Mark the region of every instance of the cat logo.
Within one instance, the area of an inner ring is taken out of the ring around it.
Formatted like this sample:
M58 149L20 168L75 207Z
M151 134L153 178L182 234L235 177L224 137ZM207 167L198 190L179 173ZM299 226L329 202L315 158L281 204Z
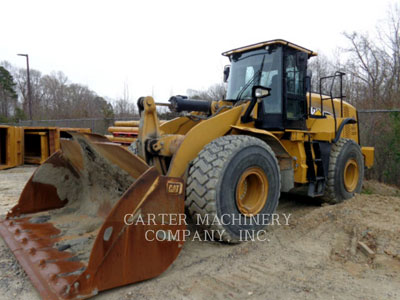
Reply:
M320 108L312 107L311 108L311 115L322 116L321 110ZM325 116L330 115L331 115L333 114L328 111L324 111L323 115Z
M171 194L182 194L183 188L183 184L180 182L174 182L170 181L168 182L167 183L167 192Z
M320 108L312 107L311 108L311 115L322 115L321 112Z

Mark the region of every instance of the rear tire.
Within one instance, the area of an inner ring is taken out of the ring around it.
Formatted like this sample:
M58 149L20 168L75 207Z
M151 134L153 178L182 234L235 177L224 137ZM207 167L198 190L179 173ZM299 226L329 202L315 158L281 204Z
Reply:
M187 184L185 204L190 215L195 223L222 241L233 243L242 241L246 232L255 233L265 229L267 222L261 220L261 215L268 216L275 212L279 200L281 183L280 170L275 155L269 146L261 140L254 137L241 135L232 135L219 138L206 145L190 166ZM199 218L208 218L209 224L199 224ZM216 217L226 224L219 224L211 223ZM258 220L257 224L248 224L251 219Z
M330 156L327 185L326 184L325 194L322 199L325 202L332 204L339 203L351 198L357 193L361 191L364 172L364 159L359 145L350 139L340 139L337 143L332 145Z

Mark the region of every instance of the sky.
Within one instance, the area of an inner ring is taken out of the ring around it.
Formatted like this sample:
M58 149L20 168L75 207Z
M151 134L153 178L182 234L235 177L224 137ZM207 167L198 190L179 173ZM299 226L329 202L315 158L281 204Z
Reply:
M186 94L187 89L205 89L213 84L222 82L223 67L230 62L220 54L227 50L263 41L281 38L329 56L339 47L346 47L346 40L341 33L357 31L373 33L378 22L386 17L393 0L366 1L352 0L308 1L290 0L270 1L246 0L181 1L175 0L155 1L137 1L45 0L26 1L14 0L0 0L0 26L1 30L0 61L6 60L18 67L26 67L25 58L15 55L19 53L29 53L30 67L47 74L53 71L62 71L73 82L86 85L100 96L115 99L124 96L124 87L128 87L130 101L135 102L139 96L153 95L157 102L166 102L171 95Z

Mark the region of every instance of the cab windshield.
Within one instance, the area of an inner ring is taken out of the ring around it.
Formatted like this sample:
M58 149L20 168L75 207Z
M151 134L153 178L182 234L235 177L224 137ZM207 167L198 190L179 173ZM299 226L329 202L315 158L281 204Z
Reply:
M227 100L233 101L251 99L252 87L257 85L271 88L270 96L266 98L263 102L264 109L271 113L280 113L282 108L281 101L281 82L280 78L281 68L281 47L269 47L265 49L261 49L244 53L234 54L231 61L231 68L229 76L227 95Z

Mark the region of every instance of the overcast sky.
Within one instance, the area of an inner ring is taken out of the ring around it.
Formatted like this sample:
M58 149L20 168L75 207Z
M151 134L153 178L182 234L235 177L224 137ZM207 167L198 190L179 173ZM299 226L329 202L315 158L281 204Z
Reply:
M378 21L385 18L392 0L361 1L356 0L272 1L231 0L227 1L177 1L173 0L157 1L111 1L65 0L33 1L1 0L0 26L1 30L0 61L6 60L19 67L26 67L24 58L16 56L17 53L29 53L30 66L45 74L60 70L66 74L71 82L84 84L101 96L115 98L122 97L125 83L129 88L130 96L133 102L140 96L155 94L156 101L165 101L173 94L185 94L188 88L203 89L214 83L221 82L223 66L228 63L228 59L221 56L221 52L257 42L279 38L285 39L315 51L330 55L336 47L344 46L343 31L373 31Z

